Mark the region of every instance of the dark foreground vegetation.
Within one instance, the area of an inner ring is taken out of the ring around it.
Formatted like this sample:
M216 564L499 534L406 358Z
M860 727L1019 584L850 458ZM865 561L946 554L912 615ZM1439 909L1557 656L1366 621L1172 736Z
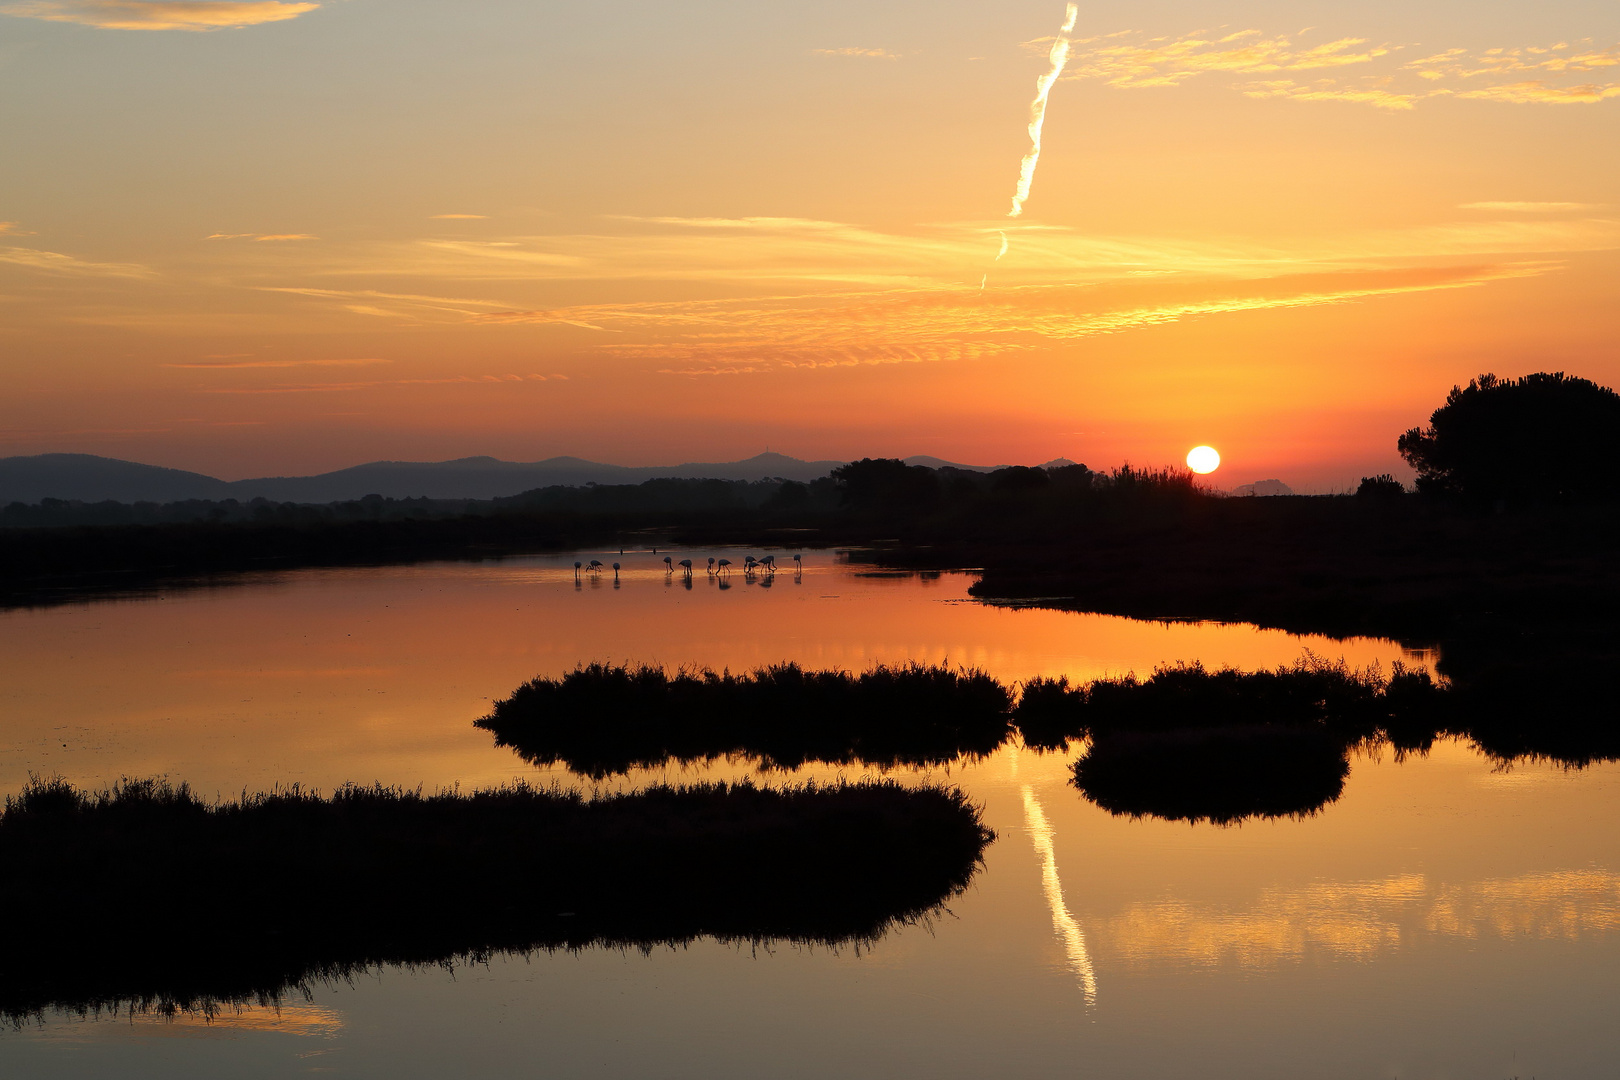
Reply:
M959 790L868 782L767 790L744 784L667 787L593 799L517 786L465 796L348 787L328 799L293 790L214 805L157 781L127 781L108 791L87 794L60 781L35 781L0 814L0 918L12 931L0 956L0 1013L17 1023L44 1009L212 1009L231 1002L273 1002L287 990L389 964L444 964L502 953L601 945L644 948L706 936L729 942L869 943L894 927L924 919L968 885L993 834Z
M919 665L874 668L858 675L843 671L808 671L788 662L741 675L687 669L670 674L660 667L589 664L558 678L538 678L518 688L476 724L534 764L562 763L575 772L596 777L674 760L690 762L729 756L753 757L769 768L794 768L809 762L887 766L940 764L993 752L1010 734L1011 691L985 673Z

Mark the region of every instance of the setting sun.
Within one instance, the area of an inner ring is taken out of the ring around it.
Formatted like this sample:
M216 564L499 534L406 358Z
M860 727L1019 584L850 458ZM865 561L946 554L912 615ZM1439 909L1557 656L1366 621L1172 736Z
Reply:
M1221 461L1219 453L1212 447L1205 445L1194 447L1186 456L1186 465L1194 472L1200 474L1210 474L1220 467Z

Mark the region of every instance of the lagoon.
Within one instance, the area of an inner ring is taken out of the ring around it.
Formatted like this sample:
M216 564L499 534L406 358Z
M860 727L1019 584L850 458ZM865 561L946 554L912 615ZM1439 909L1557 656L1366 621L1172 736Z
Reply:
M1620 860L1620 766L1499 765L1454 740L1425 755L1356 752L1343 796L1313 816L1218 826L1113 816L1086 801L1068 780L1073 756L1005 747L981 761L890 775L960 783L998 834L973 885L944 912L862 947L741 947L704 941L680 948L544 952L447 970L390 968L271 1007L229 1011L215 1019L52 1015L0 1036L0 1072L26 1076L289 1076L318 1071L354 1076L987 1076L1234 1077L1605 1076L1619 1058ZM532 769L471 724L524 680L597 659L745 669L785 659L827 668L909 660L976 666L1007 682L1064 674L1077 681L1186 659L1251 668L1293 662L1304 650L1357 665L1430 662L1385 640L1309 638L1244 626L1146 622L970 600L971 573L893 574L808 552L804 574L722 581L665 574L661 551L267 575L241 583L0 614L0 786L15 793L32 771L95 786L126 776L166 775L211 795L297 783L328 789L345 781L468 788L522 778L593 788L560 768ZM754 775L762 782L871 773L824 767L761 776L747 761L637 771L601 787ZM624 562L626 572L574 580L575 558Z

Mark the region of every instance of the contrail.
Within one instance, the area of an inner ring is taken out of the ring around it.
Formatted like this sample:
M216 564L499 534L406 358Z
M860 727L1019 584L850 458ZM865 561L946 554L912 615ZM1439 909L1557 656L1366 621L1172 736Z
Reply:
M1024 203L1028 198L1041 150L1041 135L1048 98L1052 86L1062 73L1069 57L1070 41L1067 35L1075 28L1078 12L1077 4L1069 3L1066 10L1066 17L1059 36L1054 42L1049 54L1050 70L1037 80L1037 93L1031 106L1028 130L1032 146L1022 160L1019 180L1008 217L1021 217Z

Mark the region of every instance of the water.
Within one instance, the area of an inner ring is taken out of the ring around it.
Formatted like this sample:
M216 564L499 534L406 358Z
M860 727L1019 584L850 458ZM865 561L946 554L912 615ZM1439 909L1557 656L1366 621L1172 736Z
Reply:
M1232 829L1110 817L1067 785L1068 756L1011 749L936 776L965 786L999 834L972 889L929 925L894 932L869 949L741 949L703 941L684 949L541 954L451 970L387 970L282 1006L178 1022L57 1016L0 1038L0 1074L24 1076L287 1076L319 1071L354 1076L744 1076L1477 1077L1613 1075L1620 947L1620 769L1520 765L1504 772L1454 741L1407 761L1357 756L1343 797L1309 820L1252 821ZM622 557L630 572L574 585L572 558L289 574L230 588L0 615L0 785L13 792L32 770L91 784L160 772L221 794L295 781L327 788L346 780L466 787L536 774L470 724L522 680L599 658L743 668L786 658L821 667L910 659L978 665L1006 681L1060 673L1083 679L1187 658L1250 668L1294 661L1304 649L1359 665L1403 659L1393 642L1307 638L1237 626L1164 624L977 604L965 598L970 576L864 575L816 554L803 574L723 588L699 572L690 591L646 554ZM750 773L745 762L668 772L675 778Z

